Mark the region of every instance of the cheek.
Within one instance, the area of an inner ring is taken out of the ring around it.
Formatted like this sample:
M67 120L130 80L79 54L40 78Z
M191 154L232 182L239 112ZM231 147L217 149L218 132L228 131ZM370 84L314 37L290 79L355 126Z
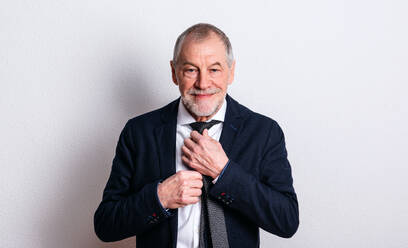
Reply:
M187 78L181 78L180 82L179 83L179 87L180 91L184 92L188 91L192 86L193 88L194 82L194 81L186 79Z
M217 81L217 84L218 88L223 89L221 90L225 91L228 85L228 78L224 77L226 78L223 78Z

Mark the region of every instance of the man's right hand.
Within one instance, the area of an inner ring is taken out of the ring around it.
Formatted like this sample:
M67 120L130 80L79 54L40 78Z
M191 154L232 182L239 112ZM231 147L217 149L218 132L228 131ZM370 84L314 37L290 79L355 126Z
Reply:
M196 171L182 170L168 178L158 185L158 195L160 202L164 208L168 208L173 209L196 203L200 200L201 193L202 193L201 189L203 185L202 179L202 175Z

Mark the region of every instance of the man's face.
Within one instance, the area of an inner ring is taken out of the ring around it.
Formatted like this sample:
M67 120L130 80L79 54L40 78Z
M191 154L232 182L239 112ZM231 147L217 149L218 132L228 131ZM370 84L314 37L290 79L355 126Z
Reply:
M227 86L233 82L234 74L235 60L229 68L226 59L226 52L224 44L215 34L212 34L204 40L196 41L187 36L183 42L177 64L171 62L173 82L178 86L181 94L182 100L186 108L195 119L199 121L204 121L212 117L220 108L227 91Z

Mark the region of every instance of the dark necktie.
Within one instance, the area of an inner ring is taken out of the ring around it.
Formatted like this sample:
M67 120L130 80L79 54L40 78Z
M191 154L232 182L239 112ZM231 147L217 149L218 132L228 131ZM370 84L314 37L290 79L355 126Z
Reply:
M200 233L199 248L225 248L229 247L227 235L224 215L223 208L215 201L208 197L208 189L212 182L212 178L208 176L203 175L203 186L201 198L201 208L200 229ZM222 121L213 120L209 122L199 122L191 123L190 125L193 129L201 134L204 129L210 129L214 125Z

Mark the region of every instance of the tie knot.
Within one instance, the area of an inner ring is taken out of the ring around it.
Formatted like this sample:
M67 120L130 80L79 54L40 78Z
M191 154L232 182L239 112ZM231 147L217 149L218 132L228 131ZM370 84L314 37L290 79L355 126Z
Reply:
M196 122L188 124L192 127L193 130L198 131L201 135L204 130L205 129L209 129L214 125L222 122L218 120L212 120L209 122Z

